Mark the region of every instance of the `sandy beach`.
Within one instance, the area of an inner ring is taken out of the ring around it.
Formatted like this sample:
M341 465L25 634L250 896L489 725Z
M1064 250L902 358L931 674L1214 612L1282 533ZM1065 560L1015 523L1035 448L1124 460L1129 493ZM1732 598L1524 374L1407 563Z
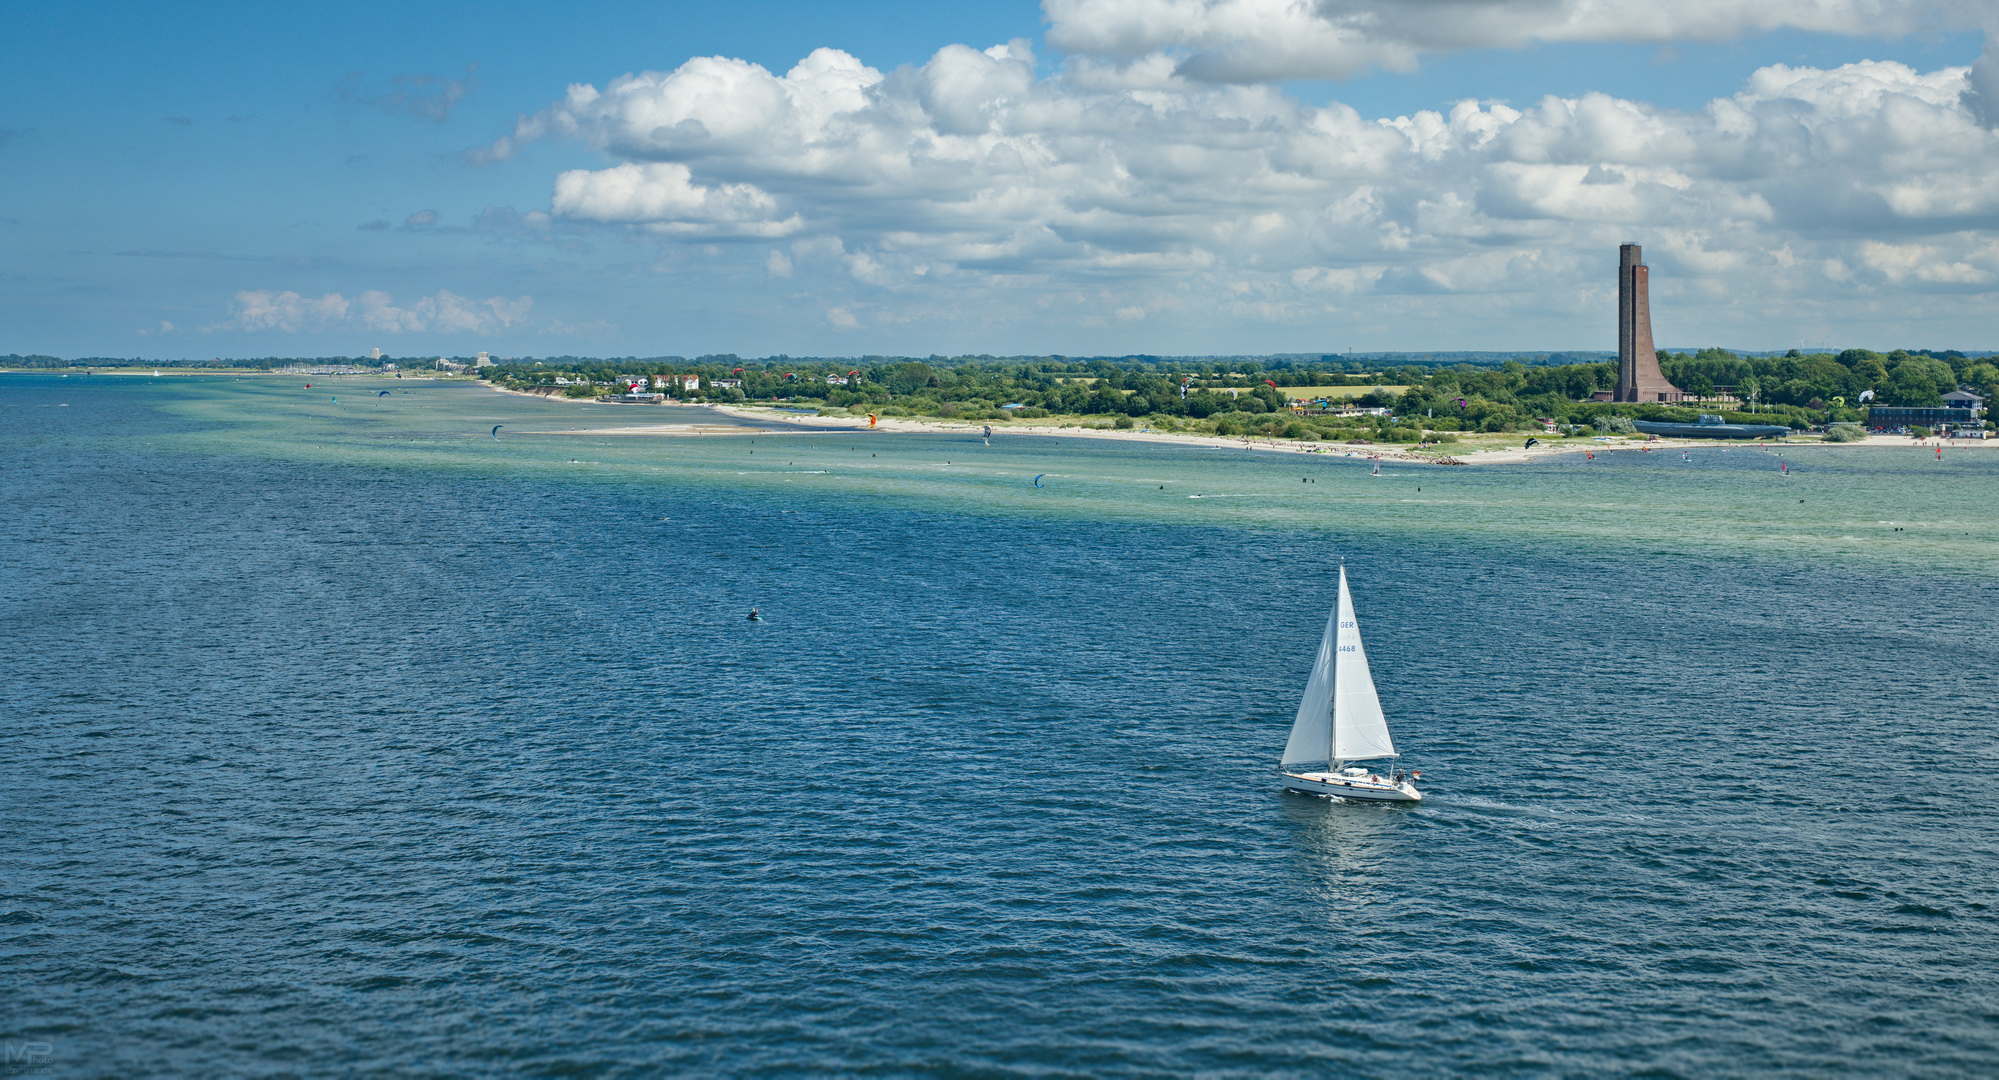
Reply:
M1262 436L1221 436L1206 434L1077 424L880 417L873 430L906 433L977 433L990 423L996 436L1051 436L1168 443L1269 452L1306 453L1431 465L1518 464L1555 456L1588 453L1658 453L1691 449L1741 449L1809 446L1895 447L1932 453L1940 444L1947 453L1959 450L1999 449L1999 440L1917 440L1902 436L1877 435L1846 443L1825 443L1810 435L1782 441L1647 438L1631 436L1577 439L1522 433L1474 435L1456 443L1412 451L1400 444L1382 445L1355 442L1278 439ZM793 429L868 430L869 422L863 417L822 416L751 405L631 405L632 410L707 408L739 419L786 424ZM781 431L695 423L639 424L588 430L590 435L691 436L786 433ZM579 404L592 402L490 386L498 392ZM584 434L580 431L538 431L531 434ZM1530 437L1538 443L1530 448L1523 445Z

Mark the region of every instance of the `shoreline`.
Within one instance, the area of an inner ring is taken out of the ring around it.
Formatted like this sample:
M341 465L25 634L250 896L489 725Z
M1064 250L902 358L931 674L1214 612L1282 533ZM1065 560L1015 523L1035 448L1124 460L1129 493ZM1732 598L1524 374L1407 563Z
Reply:
M994 434L1088 438L1173 444L1213 448L1314 454L1437 466L1528 463L1537 459L1590 452L1653 452L1701 448L1866 447L1932 450L1940 445L1954 449L1999 448L1999 440L1914 440L1905 436L1875 435L1845 443L1740 440L1610 437L1610 442L1556 438L1531 448L1516 444L1543 437L1533 433L1508 433L1513 446L1446 444L1428 452L1344 442L1278 439L1265 436L1223 436L1198 433L1087 427L999 421L993 422ZM784 423L795 428L791 432L688 424L594 428L588 435L655 435L804 434L799 429L870 431L865 418L821 416L756 405L672 403L663 407L708 409L737 419ZM901 433L978 434L987 422L934 418L880 417L872 430ZM481 384L496 392L582 405L592 402ZM535 432L539 434L570 434L566 432Z

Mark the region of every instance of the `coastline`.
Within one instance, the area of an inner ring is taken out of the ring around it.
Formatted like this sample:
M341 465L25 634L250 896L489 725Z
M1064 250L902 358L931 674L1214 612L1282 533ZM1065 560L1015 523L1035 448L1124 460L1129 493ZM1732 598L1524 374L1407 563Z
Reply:
M1610 437L1608 441L1557 438L1530 448L1518 444L1540 436L1529 432L1508 433L1504 441L1512 446L1492 445L1499 439L1453 444L1426 451L1344 442L1280 439L1263 436L1222 436L1197 433L993 421L994 434L1108 439L1258 451L1317 454L1436 466L1528 463L1543 458L1583 453L1656 452L1703 448L1890 447L1931 451L1940 444L1951 449L1999 448L1999 440L1914 440L1904 436L1876 435L1846 443L1735 440ZM766 406L677 403L662 407L708 409L742 420L780 422L797 429L869 431L864 418L809 415ZM673 436L748 434L783 434L787 432L683 423L670 425L642 425L591 429L591 435ZM902 433L979 433L988 421L959 421L937 418L880 417L873 430ZM583 400L511 389L480 383L495 392L576 404L591 404Z

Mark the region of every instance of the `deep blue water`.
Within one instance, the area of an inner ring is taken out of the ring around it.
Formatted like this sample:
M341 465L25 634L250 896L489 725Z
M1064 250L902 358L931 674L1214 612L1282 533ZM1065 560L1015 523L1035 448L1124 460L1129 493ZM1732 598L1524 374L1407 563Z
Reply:
M1387 535L1357 516L1310 529L1027 517L826 494L190 451L155 388L64 386L0 381L0 776L4 776L0 1042L36 1045L54 1076L789 1073L1356 1075L1991 1075L1999 1070L1999 815L1995 815L1993 580L1935 568L1552 543L1535 534ZM1278 793L1270 774L1331 599L1330 552L1346 556L1390 724L1430 791L1419 809L1353 806ZM1950 489L1992 505L1987 472Z

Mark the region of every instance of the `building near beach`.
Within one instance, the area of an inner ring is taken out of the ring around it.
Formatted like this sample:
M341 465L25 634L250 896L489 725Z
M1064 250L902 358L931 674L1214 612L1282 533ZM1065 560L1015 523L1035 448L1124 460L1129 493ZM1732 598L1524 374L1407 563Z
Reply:
M1984 415L1987 398L1966 389L1961 388L1940 396L1945 408L1968 410L1972 417L1979 417Z
M1974 426L1983 428L1977 417L1978 410L1969 408L1874 406L1868 409L1867 427L1872 430L1894 432L1918 426L1939 430L1949 426Z

